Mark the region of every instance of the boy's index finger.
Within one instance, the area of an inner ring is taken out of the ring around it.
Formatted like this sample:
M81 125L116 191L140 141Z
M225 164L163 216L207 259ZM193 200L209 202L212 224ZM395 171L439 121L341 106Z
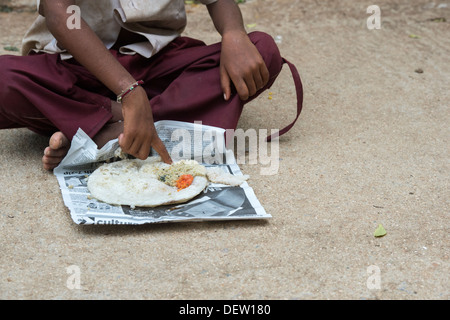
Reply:
M161 159L164 163L171 164L173 163L173 161L165 146L159 137L155 139L155 141L152 146L155 151L160 155Z
M261 71L262 79L264 83L264 87L269 81L270 77L270 73L265 63L262 63L260 71Z
M220 77L222 89L224 96L224 100L228 101L229 100L231 96L230 79L225 68L221 68L220 71Z

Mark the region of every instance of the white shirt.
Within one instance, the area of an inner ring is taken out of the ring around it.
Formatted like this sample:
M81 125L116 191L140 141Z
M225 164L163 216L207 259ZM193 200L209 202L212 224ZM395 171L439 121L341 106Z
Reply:
M120 52L124 54L139 54L148 58L154 55L183 32L187 24L184 0L76 0L76 10L68 9L69 19L67 23L68 28L76 28L77 12L81 13L81 17L99 37L108 49L114 45L122 28L145 37L147 41L127 45L120 48ZM30 51L52 53L60 53L62 60L73 57L64 50L58 47L57 41L47 28L45 17L39 15L23 39L22 54L27 55ZM199 0L206 5L216 2L218 0ZM36 0L39 9L40 0Z

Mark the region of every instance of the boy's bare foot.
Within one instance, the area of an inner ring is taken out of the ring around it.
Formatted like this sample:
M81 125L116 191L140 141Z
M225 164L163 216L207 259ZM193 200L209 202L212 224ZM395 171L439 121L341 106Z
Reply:
M49 146L44 150L44 155L42 159L44 169L48 170L52 170L57 167L66 155L70 147L70 142L65 135L61 132L57 132L52 135L49 142ZM109 123L104 126L97 134L93 139L99 148L103 147L106 143L118 137L123 131L123 124L122 120L117 122Z
M66 155L70 147L70 142L62 132L56 132L51 136L48 147L44 151L44 155L42 159L44 169L48 170L52 170L57 167L62 160ZM123 118L121 105L115 101L111 101L111 108L112 118L93 139L99 148L103 147L107 142L118 137L123 131Z
M70 142L65 135L61 132L55 132L51 137L49 142L49 146L44 150L44 155L42 159L44 169L51 170L57 167L67 153L70 146Z

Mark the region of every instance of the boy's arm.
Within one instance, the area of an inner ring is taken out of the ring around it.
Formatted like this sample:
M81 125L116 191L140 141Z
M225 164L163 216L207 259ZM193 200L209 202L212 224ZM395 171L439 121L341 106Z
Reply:
M124 67L118 62L88 25L81 18L81 29L68 29L67 20L71 14L66 12L68 7L75 4L75 0L41 0L40 14L45 15L48 29L57 40L59 45L68 51L75 59L95 76L107 87L117 95L128 88L136 81ZM145 90L139 86L123 99L122 110L124 118L124 132L119 138L119 142L124 152L141 159L147 159L151 146L159 153L163 161L170 163L171 159L164 145L158 137L154 126L152 112Z
M269 73L262 57L247 35L245 30L241 12L234 0L219 0L207 6L210 15L216 28L222 37L222 47L220 71L221 75L221 83L225 100L229 100L231 93L231 82L233 82L239 96L242 100L246 100L266 85L269 79Z

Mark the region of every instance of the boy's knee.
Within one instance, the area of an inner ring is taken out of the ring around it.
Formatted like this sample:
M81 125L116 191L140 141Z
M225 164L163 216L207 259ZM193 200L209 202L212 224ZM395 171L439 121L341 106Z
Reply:
M263 32L257 31L249 34L250 39L255 45L259 51L265 62L271 76L277 75L281 70L283 64L281 55L279 49L272 36Z
M22 90L26 90L30 78L21 67L21 56L5 55L0 57L0 111L3 115L16 114L18 104L24 101L22 97Z
M0 75L1 73L0 82L0 111L2 111L4 107L6 99L7 99L10 94L11 88L11 71L12 73L11 66L11 62L8 56L0 56Z
M1 73L0 82L0 102L5 100L9 95L11 90L11 85L13 81L15 72L14 69L14 63L12 58L10 58L15 56L13 56L3 55L5 56L0 56L0 75Z

